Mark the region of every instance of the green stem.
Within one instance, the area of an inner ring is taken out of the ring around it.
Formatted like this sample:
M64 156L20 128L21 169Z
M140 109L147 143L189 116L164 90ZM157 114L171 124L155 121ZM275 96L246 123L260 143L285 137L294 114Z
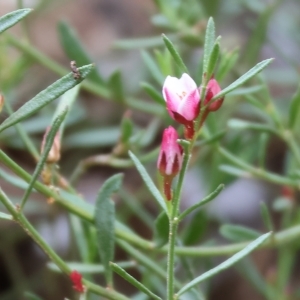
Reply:
M190 158L190 152L192 148L191 144L184 145L183 162L182 167L180 172L176 189L174 193L174 196L172 200L172 210L171 215L169 219L169 241L168 245L167 276L167 299L172 300L174 296L174 277L175 251L175 247L177 234L178 224L178 218L180 201L182 188L186 171L187 171L188 165Z
M60 269L63 272L68 276L72 271L68 266L55 252L40 235L30 223L27 219L13 204L7 197L1 189L0 191L0 200L11 214L16 222L18 222L27 234L32 237L32 238L41 248L47 255ZM87 280L83 280L84 285L89 291L102 296L106 297L107 299L118 300L130 300L127 297L112 290L108 290L93 283Z

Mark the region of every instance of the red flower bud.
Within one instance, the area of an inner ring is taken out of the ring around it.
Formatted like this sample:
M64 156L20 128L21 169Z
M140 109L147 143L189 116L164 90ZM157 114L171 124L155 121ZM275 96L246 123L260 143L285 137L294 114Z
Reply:
M213 78L211 78L208 83L207 86L207 90L204 102L204 106L205 105L216 95L221 91L221 89L217 81ZM208 111L217 111L221 106L224 100L224 97L221 98L216 100L211 103L208 107Z
M177 175L180 170L182 165L182 161L183 157L182 156L183 150L181 146L177 143L178 135L175 129L171 126L164 130L163 135L162 142L157 164L157 167L161 174L164 178L164 192L168 200L171 200L172 195L171 194L171 187L172 179Z
M71 282L72 280L74 290L79 291L77 292L83 293L84 291L84 287L82 283L82 275L78 272L75 270L71 272L70 276Z

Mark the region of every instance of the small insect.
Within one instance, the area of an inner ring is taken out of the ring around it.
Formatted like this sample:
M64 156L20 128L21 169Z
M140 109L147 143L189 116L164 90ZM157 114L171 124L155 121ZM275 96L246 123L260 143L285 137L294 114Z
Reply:
M77 80L81 78L81 75L76 65L76 61L72 61L71 60L70 65L73 75L74 79Z

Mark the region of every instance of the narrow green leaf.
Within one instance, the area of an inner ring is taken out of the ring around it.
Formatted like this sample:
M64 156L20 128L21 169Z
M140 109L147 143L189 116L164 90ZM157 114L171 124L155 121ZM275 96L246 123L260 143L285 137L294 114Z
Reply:
M144 82L143 81L140 85L149 96L156 102L161 105L165 107L166 105L166 103L160 91L159 93L151 84Z
M131 119L131 115L130 111L127 111L127 113L125 113L122 119L121 126L121 136L120 138L121 142L125 144L126 145L128 144L131 137L133 133L134 127L134 125Z
M226 224L225 224L221 226L220 231L219 231L221 235L227 239L235 242L239 242L252 240L258 238L261 234L261 233L253 229L238 225Z
M78 66L86 65L92 63L92 60L85 49L75 31L67 22L60 22L58 26L58 30L59 34L60 42L64 50L64 51L71 61L75 60ZM89 79L97 83L103 84L104 82L103 77L102 79L95 68L89 73Z
M46 141L44 151L41 155L37 165L29 183L29 185L23 196L21 203L21 209L23 208L34 186L35 182L37 179L46 161L49 153L52 147L53 142L56 134L67 113L67 107L61 114L57 116L57 117L51 125L51 127L46 139Z
M273 224L270 212L265 202L261 202L260 205L261 214L264 224L268 230L273 231L274 229L274 224Z
M60 79L48 87L26 103L4 121L0 126L0 132L9 127L25 119L29 116L36 112L57 98L68 90L72 88L81 82L90 72L93 68L93 65L89 65L78 68L81 75L80 79L75 80L72 73L70 73Z
M168 38L166 35L162 34L162 37L164 42L166 46L173 58L175 62L183 73L188 73L188 70L183 61L180 55L176 49L175 48L173 44Z
M216 275L226 269L227 269L252 252L254 250L260 246L262 244L271 236L271 232L270 232L261 236L249 244L242 250L237 253L219 265L196 278L187 284L181 289L179 291L176 295L176 299L190 289L196 285Z
M32 10L27 8L25 9L20 9L12 12L5 15L0 18L0 33L1 33L11 27L17 23L29 14Z
M207 67L206 74L205 79L206 77L206 83L208 83L208 82L213 74L214 74L214 71L219 58L220 50L220 46L217 38L215 45L214 43L214 45L210 55Z
M54 114L53 120L60 114L64 111L66 107L68 107L68 111L65 119L65 121L78 95L80 87L80 85L78 85L64 93L61 98ZM62 139L63 132L64 130L65 122L63 122L60 127L60 138Z
M223 172L237 177L246 178L251 178L253 177L252 174L245 170L240 168L235 167L231 165L230 165L223 164L219 166L219 170Z
M244 130L247 129L254 130L262 132L266 132L271 133L276 135L276 130L273 128L267 125L253 122L246 121L239 119L231 119L227 122L227 126L230 128L235 129L240 129Z
M113 72L108 81L108 84L111 90L112 95L114 99L118 102L122 102L124 99L124 92L123 88L121 72L118 70L114 72Z
M208 65L210 56L215 42L215 26L214 21L212 17L210 17L208 21L206 30L204 47L203 62L203 74L207 72Z
M66 263L71 270L76 270L80 273L89 274L101 274L105 272L105 268L100 264L81 263L77 262L66 262ZM123 262L119 262L117 263L120 267L125 268L132 268L137 266L136 262L134 261L125 261ZM57 265L50 261L47 265L50 270L60 273L62 272Z
M234 50L226 53L222 53L220 62L218 68L218 70L215 76L218 82L222 82L222 81L225 77L232 69L236 63L239 57L239 54L238 49L236 49Z
M141 55L143 60L151 75L157 82L161 86L165 78L164 77L153 58L149 55L149 53L145 51L141 51Z
M115 211L114 202L110 199L112 194L120 189L122 182L123 174L116 174L105 181L98 194L95 206L95 223L97 231L99 251L100 255L101 261L105 269L105 274L106 280L108 285L112 286L112 273L108 263L112 260L114 256L115 236L114 230L115 222Z
M11 220L13 220L13 217L11 215L1 212L0 213L0 219Z
M161 298L156 295L152 292L146 287L129 274L122 268L118 265L116 263L110 262L110 266L112 267L113 271L120 275L123 278L134 286L139 290L146 294L147 295L152 299L161 300Z
M157 188L148 174L146 170L137 157L130 151L129 150L129 155L131 158L141 176L148 189L157 201L158 203L166 213L168 216L168 210L166 205L165 200Z
M163 246L168 242L169 232L169 219L164 210L159 215L155 221L154 236L155 247L159 248Z
M226 130L220 130L222 131L218 132L215 134L203 140L197 142L195 145L198 146L208 145L218 141L223 138L226 133Z
M290 103L289 110L289 127L290 129L294 129L296 126L300 111L300 87L299 85L298 89L292 99Z
M227 87L219 92L219 93L212 98L212 100L215 100L224 96L228 93L240 86L253 77L263 70L264 68L272 62L273 58L262 61L262 62L259 63L243 75Z
M220 192L224 189L225 185L224 184L220 184L216 189L215 191L214 191L210 194L204 198L199 202L190 207L180 214L178 218L179 220L183 220L186 216L195 210L209 202L218 196Z

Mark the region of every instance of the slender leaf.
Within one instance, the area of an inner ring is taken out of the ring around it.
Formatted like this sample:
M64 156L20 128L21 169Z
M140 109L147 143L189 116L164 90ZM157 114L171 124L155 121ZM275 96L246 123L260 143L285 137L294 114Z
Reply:
M293 97L290 104L289 111L289 127L290 129L294 129L298 119L300 111L300 86L299 86L297 91Z
M144 82L143 81L140 85L149 96L156 102L161 105L165 107L166 105L166 103L162 96L161 92L158 92L151 84Z
M219 265L196 278L187 284L181 289L179 291L176 295L177 297L183 294L190 289L196 285L212 277L226 269L227 269L249 254L254 250L260 246L262 244L271 236L271 232L270 232L261 236L249 244L242 250L237 253Z
M1 212L0 213L0 219L11 220L13 220L13 217L11 215Z
M106 280L108 285L112 286L112 274L111 270L109 266L109 262L113 260L114 255L115 235L114 231L115 221L115 211L114 202L110 199L112 194L120 189L123 177L123 174L116 174L105 181L98 194L95 207L95 222L97 231L99 251L100 255L101 261L105 269L105 274Z
M214 43L214 45L210 55L209 60L207 67L206 74L206 83L208 83L208 82L213 74L214 74L214 71L219 58L220 50L220 46L217 38L215 45Z
M178 218L180 220L184 219L187 215L200 207L211 201L219 195L219 194L224 188L225 187L224 184L220 184L215 191L214 191L210 194L204 198L199 202L190 207L183 212L182 212Z
M188 70L183 61L177 50L175 48L173 44L168 38L166 35L162 34L162 37L164 42L166 46L173 58L175 62L183 73L188 73Z
M86 65L92 63L92 59L89 56L87 52L84 48L79 38L73 28L66 22L60 22L58 26L58 30L61 44L65 52L70 60L75 60L78 66ZM103 84L104 80L100 76L96 70L97 69L93 69L89 75L89 79L97 83Z
M227 126L230 128L235 129L244 129L242 130L249 129L254 130L262 132L266 132L274 134L276 134L276 130L273 128L267 125L253 122L246 121L239 119L231 119L227 122Z
M203 73L206 73L207 71L209 60L215 41L215 25L212 17L210 17L208 21L206 30L205 39L204 49L203 60Z
M80 85L78 85L64 93L61 98L54 114L54 119L63 111L64 111L66 107L68 107L68 111L65 120L66 120L72 107L78 95L80 87ZM64 132L65 121L61 124L60 129L60 137L62 140L63 130Z
M75 270L76 270L80 273L89 274L100 274L104 273L105 269L101 264L80 263L78 262L66 262L66 263L70 269ZM119 262L117 263L120 267L125 268L129 268L136 267L136 262L132 261L125 261L123 262ZM61 273L62 272L57 265L52 262L51 262L47 264L48 268L52 270L53 271Z
M154 236L154 238L155 246L159 248L160 247L164 246L168 241L169 233L169 219L164 210L159 215L155 221Z
M158 300L161 300L161 298L156 295L152 292L146 287L125 271L125 270L115 263L110 262L110 266L112 267L113 271L120 275L123 278L134 286L141 291L150 297L150 298Z
M219 166L219 170L223 172L237 177L244 178L249 178L253 177L252 174L247 171L246 171L243 169L235 167L230 165L223 164Z
M270 212L265 202L261 202L260 204L260 208L261 214L264 224L268 230L273 231L274 229L274 224L273 224Z
M146 170L137 157L130 151L129 150L129 155L131 158L141 176L143 180L150 192L154 197L157 201L158 203L163 209L166 213L168 216L168 210L166 205L165 200L157 188L148 174Z
M227 239L235 242L239 242L252 240L258 238L261 234L261 233L253 229L238 225L237 225L226 224L221 226L220 230L220 234Z
M122 102L124 99L124 92L122 82L122 78L121 73L118 69L117 71L113 72L109 79L108 84L111 90L112 94L112 95L117 102Z
M25 9L20 9L12 12L5 15L0 18L0 33L1 33L11 27L17 23L29 14L32 10L27 8Z
M21 203L21 208L23 208L34 186L35 182L37 179L46 161L53 144L55 136L61 124L66 116L67 112L67 107L61 114L57 116L57 117L52 124L49 132L47 135L44 151L41 155L35 170L33 174L29 183L29 185L23 196Z
M78 69L82 77L76 80L75 80L72 73L70 73L60 79L48 87L26 103L4 121L0 126L0 132L9 127L25 119L45 106L57 98L68 90L72 88L81 82L89 73L93 69L93 65L88 65L82 67Z
M212 100L215 100L224 96L228 93L240 86L253 77L263 70L264 68L272 62L273 58L262 61L262 62L259 63L243 75L227 87L219 92L219 93L212 98Z
M164 77L153 58L150 56L148 52L144 51L142 51L141 54L143 60L145 64L150 72L151 76L156 80L159 85L163 85L162 84L165 78Z

